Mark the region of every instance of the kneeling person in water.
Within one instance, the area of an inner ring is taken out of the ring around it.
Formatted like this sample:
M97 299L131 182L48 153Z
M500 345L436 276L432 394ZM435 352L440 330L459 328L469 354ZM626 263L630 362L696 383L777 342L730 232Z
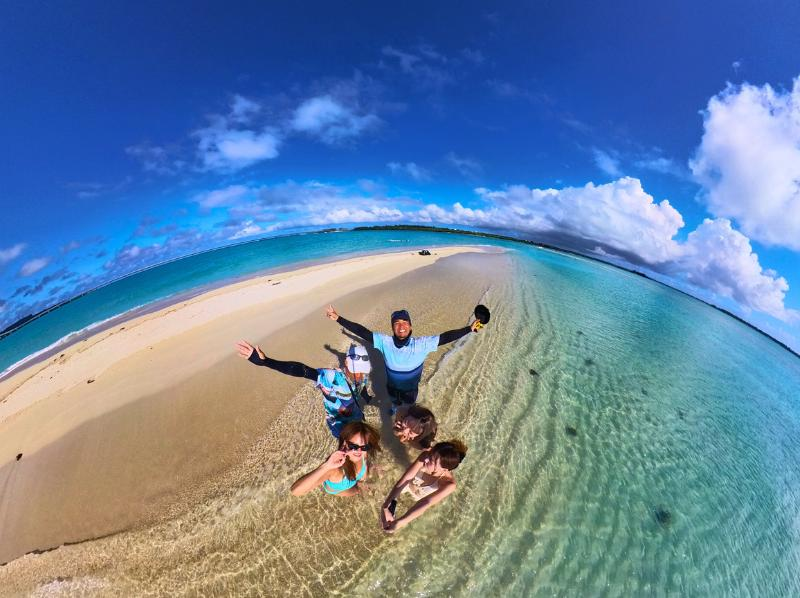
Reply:
M395 415L393 423L393 432L400 442L422 449L428 449L432 446L437 430L437 422L433 413L428 409L417 404L411 404L399 408Z
M436 443L431 449L422 453L395 485L382 505L380 521L385 532L392 533L405 526L432 506L440 502L456 489L456 481L452 473L465 457L467 448L463 443L457 440ZM395 518L395 511L398 497L404 492L409 493L416 502L404 515Z
M380 451L380 435L373 427L362 421L346 423L341 430L337 451L331 454L326 461L293 483L291 493L296 496L301 496L322 485L323 490L327 493L345 497L354 495L359 493L358 483L368 475L367 454Z
M482 326L477 318L471 325L432 336L412 337L411 318L406 310L395 311L391 315L392 336L370 331L360 324L347 320L339 315L331 304L326 311L327 317L374 346L384 357L387 379L387 391L391 398L394 406L416 402L424 361L428 354L435 351L439 346L453 342L472 331L477 332Z
M279 361L266 356L259 346L254 346L242 339L237 345L239 355L256 365L263 366L291 376L306 378L315 382L323 395L323 405L326 411L326 422L333 436L338 438L342 428L347 422L364 420L362 408L357 400L359 396L367 402L371 399L366 390L371 367L368 354L363 346L351 344L346 355L344 370L327 368L312 368L300 362Z

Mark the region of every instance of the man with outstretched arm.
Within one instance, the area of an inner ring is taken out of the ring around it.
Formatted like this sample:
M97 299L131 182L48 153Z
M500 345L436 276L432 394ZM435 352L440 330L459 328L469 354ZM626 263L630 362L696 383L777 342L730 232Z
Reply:
M351 344L346 355L344 369L312 368L300 362L275 360L266 356L259 346L254 346L244 340L237 343L238 354L255 365L266 367L287 375L312 380L323 395L323 403L326 413L326 422L334 438L339 438L342 427L349 422L363 420L364 416L361 406L358 401L359 397L368 403L371 398L367 392L368 377L372 367L366 350L362 345Z
M391 336L372 331L357 323L349 321L338 314L331 304L326 311L327 317L374 346L384 357L387 379L387 391L391 398L394 412L400 404L411 404L416 401L425 358L440 346L454 341L471 332L477 332L483 325L478 318L470 325L434 336L412 337L411 319L405 308L391 313L391 323L393 334Z

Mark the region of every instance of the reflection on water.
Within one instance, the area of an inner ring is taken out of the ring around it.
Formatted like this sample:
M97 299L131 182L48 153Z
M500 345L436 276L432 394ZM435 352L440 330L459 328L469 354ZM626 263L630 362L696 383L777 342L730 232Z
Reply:
M63 572L39 588L44 593L236 595L595 595L800 596L800 493L800 420L796 399L800 376L797 359L728 317L650 282L586 261L525 249L515 256L515 270L507 280L490 288L484 302L494 308L491 329L456 345L427 380L420 400L438 414L441 438L459 436L471 449L457 472L458 492L393 537L384 536L377 525L380 501L404 468L385 452L383 477L375 482L372 496L342 501L316 492L300 499L288 496L288 485L312 463L323 460L332 444L324 427L302 423L322 419L315 390L306 386L251 454L239 475L249 483L168 524L26 559L47 559L49 570ZM368 417L376 422L381 417L373 408ZM288 451L284 438L296 438Z

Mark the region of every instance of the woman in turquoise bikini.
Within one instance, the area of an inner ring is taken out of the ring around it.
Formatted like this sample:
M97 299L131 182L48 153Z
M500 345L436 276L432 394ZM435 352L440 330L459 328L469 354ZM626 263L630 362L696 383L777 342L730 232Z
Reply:
M380 435L373 427L362 421L354 421L344 425L340 432L338 449L329 456L327 460L315 469L294 482L291 488L292 495L301 496L321 486L326 493L346 497L360 493L358 483L368 474L367 454L380 451Z

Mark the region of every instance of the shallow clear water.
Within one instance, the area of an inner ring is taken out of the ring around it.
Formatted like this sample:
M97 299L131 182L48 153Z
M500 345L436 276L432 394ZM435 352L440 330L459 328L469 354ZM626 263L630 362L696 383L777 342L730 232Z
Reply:
M403 468L387 459L388 472L374 500L336 501L317 495L295 500L285 494L288 485L308 464L324 457L324 429L297 429L296 460L278 464L268 460L274 449L269 432L249 458L255 464L266 464L258 485L236 491L171 523L62 551L72 580L46 589L114 593L278 595L346 595L771 596L800 596L800 360L760 334L708 306L645 279L594 262L516 245L509 277L489 290L484 301L494 309L490 328L452 350L425 384L421 398L441 420L440 437L461 436L471 449L457 473L458 492L395 536L385 538L376 527L382 493ZM285 433L317 419L314 389L307 388L289 404L293 415L275 423Z

